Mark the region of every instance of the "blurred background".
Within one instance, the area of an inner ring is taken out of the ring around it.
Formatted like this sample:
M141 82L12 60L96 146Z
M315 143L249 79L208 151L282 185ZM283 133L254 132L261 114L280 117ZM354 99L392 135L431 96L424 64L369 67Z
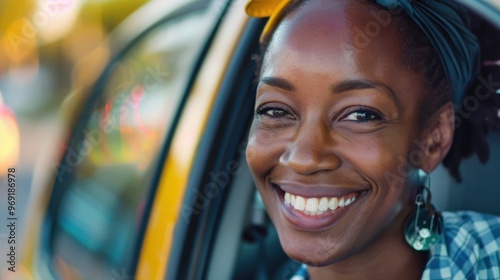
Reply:
M3 225L7 217L7 168L15 167L16 183L17 187L16 198L17 233L18 245L16 249L20 260L24 245L21 241L26 227L25 210L31 194L49 183L57 167L56 163L64 148L65 142L84 96L81 93L93 83L110 58L110 44L105 40L109 33L129 15L148 1L146 0L0 0L0 177L1 181L0 220L0 252L2 252L0 271L6 265L4 259L7 246L7 228Z

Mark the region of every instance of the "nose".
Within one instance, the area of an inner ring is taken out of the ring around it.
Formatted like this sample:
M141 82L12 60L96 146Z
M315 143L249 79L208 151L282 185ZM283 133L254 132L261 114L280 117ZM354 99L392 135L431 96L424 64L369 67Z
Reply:
M289 168L297 174L304 175L309 175L322 171L335 170L341 165L341 159L335 152L335 142L330 129L325 125L313 125L304 123L296 132L284 152L280 158L280 164Z

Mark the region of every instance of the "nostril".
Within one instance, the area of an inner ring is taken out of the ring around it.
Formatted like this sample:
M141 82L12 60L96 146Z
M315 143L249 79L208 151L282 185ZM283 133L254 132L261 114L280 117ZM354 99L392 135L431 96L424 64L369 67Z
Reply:
M287 167L296 173L306 175L318 172L318 171L336 169L339 167L341 162L339 157L335 152L337 140L335 139L327 122L320 116L315 116L301 122L300 126L294 133L293 137L288 138L289 141L284 145L286 147L279 160L281 165Z

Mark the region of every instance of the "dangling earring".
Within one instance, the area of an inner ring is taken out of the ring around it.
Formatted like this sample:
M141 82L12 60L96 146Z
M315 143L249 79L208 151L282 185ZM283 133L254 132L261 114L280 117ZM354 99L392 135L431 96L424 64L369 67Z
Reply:
M420 179L420 186L415 201L417 207L416 211L409 216L406 221L404 231L406 240L411 247L418 251L424 251L428 250L440 240L442 236L443 224L443 220L441 215L431 203L430 180L430 176L423 171L419 171Z

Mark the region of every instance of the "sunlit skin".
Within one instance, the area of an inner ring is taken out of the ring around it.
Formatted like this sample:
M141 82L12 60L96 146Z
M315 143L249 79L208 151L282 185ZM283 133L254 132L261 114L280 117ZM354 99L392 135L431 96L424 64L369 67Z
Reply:
M424 129L419 126L420 104L426 101L421 76L401 63L402 40L396 28L391 24L381 30L365 49L345 48L354 45L354 28L363 29L372 18L369 12L375 8L362 1L320 1L312 0L305 3L289 15L278 25L264 59L256 95L256 114L250 131L247 152L247 160L257 186L272 221L277 229L282 247L291 258L310 265L309 272L312 279L420 279L427 257L427 253L418 253L409 247L404 239L403 226L406 218L415 208L416 171L420 168L428 172L435 169L447 152L452 141L453 123L448 117L453 115L453 105L447 104L430 117ZM307 219L323 220L321 216L313 218L305 216L299 217L306 225L293 222L299 214L287 208L283 202L283 190L306 197L336 196L347 193L356 193L360 196L339 214L326 225L308 224ZM412 150L421 154L420 160L410 160Z

